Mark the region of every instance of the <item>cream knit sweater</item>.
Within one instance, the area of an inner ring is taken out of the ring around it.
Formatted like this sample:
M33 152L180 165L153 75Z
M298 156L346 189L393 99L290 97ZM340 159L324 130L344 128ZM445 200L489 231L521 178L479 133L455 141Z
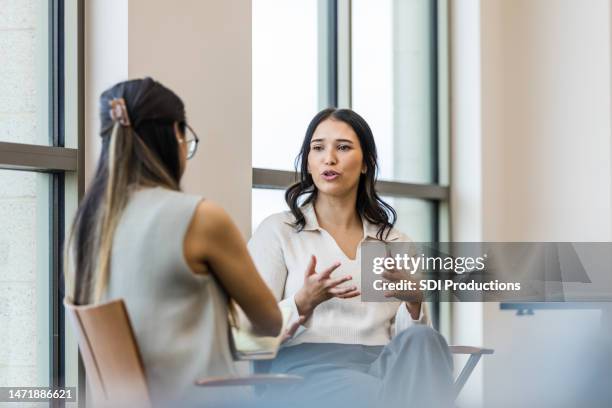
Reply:
M279 302L279 306L293 309L292 321L298 320L298 314L293 295L303 286L304 273L311 255L317 256L317 273L338 260L342 264L333 272L332 277L339 277L349 273L353 279L345 284L360 286L361 278L359 248L355 260L350 260L338 246L332 236L319 226L313 206L307 205L302 208L306 221L306 227L298 233L292 225L294 218L290 212L279 213L268 217L262 222L253 235L248 246L257 268ZM404 302L362 302L360 296L350 299L333 298L317 306L311 316L289 341L283 345L289 346L305 343L333 343L375 345L386 345L392 336L414 324L430 324L425 305L422 303L420 319L413 321ZM363 220L364 232L364 240L376 240L377 226ZM394 229L389 234L388 241L410 241L407 237Z

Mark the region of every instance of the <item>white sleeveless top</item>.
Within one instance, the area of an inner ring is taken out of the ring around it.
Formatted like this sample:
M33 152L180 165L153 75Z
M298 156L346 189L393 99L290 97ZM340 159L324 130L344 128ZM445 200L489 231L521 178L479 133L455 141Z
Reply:
M125 301L143 361L152 399L155 405L165 406L174 401L181 400L181 406L192 403L201 406L212 403L222 395L214 390L195 386L194 381L199 378L211 376L225 376L237 373L232 360L228 340L228 317L227 298L213 275L195 275L185 262L183 248L184 237L201 197L157 187L143 189L133 192L122 215L114 237L109 283L105 298L109 300L121 298Z

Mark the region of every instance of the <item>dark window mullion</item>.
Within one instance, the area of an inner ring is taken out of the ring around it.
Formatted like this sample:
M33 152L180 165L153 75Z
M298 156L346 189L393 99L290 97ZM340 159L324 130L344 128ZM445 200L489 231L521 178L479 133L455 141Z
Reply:
M65 358L64 335L63 286L63 259L61 255L64 239L64 223L65 219L64 208L64 195L65 188L64 184L65 178L64 173L50 174L50 227L50 275L49 279L50 297L50 351L50 387L65 387ZM54 400L50 406L63 408L64 404L62 400Z
M430 62L433 72L430 83L431 95L431 139L432 147L431 151L432 175L432 183L438 185L440 181L439 142L439 133L440 129L439 122L439 78L438 47L438 0L435 0L430 3L430 58ZM432 206L433 215L432 220L432 242L440 242L440 202L435 202ZM431 309L432 324L436 330L440 330L440 294L436 292L436 296L431 302Z
M51 387L65 387L65 362L64 329L62 258L62 250L64 235L64 172L50 174L51 183L50 196L51 209L50 214L50 268L49 287L50 311L49 316L50 322L50 364L49 383ZM50 118L49 129L52 147L63 147L65 142L64 133L64 0L50 0L50 64L49 68L50 82ZM63 407L64 403L58 399L49 404L53 407Z
M330 34L328 49L329 56L328 60L329 64L328 87L329 91L329 105L334 107L338 105L338 4L337 0L329 0L329 7L328 12L329 36Z
M51 7L50 38L51 43L50 48L50 74L51 78L50 83L50 101L51 113L50 118L51 144L56 147L64 147L64 61L64 0L52 0L50 3Z

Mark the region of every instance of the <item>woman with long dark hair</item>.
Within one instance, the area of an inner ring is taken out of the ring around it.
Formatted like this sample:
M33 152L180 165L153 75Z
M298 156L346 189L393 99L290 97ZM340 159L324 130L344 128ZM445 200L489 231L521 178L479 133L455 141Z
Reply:
M376 193L377 155L373 134L365 120L352 110L329 108L318 113L309 124L296 164L300 179L287 190L285 196L290 211L273 215L264 220L252 237L249 247L257 267L282 307L292 308L294 317L284 346L269 368L273 371L303 375L306 381L291 388L284 396L295 405L333 405L346 402L351 406L446 406L452 402L452 360L445 340L431 328L422 298L419 293L397 294L397 302L361 302L359 289L360 277L359 248L364 241L408 241L407 237L394 228L397 213Z
M228 311L234 301L245 311L256 332L266 335L277 335L281 326L281 314L274 298L256 270L240 232L225 211L217 205L181 191L180 182L187 160L195 154L199 139L186 122L184 104L176 94L151 78L122 82L105 91L100 98L102 148L94 178L77 212L69 238L66 274L69 301L79 305L94 304L106 300L121 298L125 301L140 351L153 402L164 406L179 401L181 406L205 403L214 393L211 389L202 390L194 385L195 379L207 376L226 376L235 372L228 342Z

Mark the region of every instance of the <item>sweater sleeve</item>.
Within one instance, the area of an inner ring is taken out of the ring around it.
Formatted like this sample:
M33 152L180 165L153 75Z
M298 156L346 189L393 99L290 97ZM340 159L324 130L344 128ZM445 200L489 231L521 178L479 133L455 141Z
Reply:
M401 302L401 303L396 313L393 324L393 336L395 336L404 330L414 325L423 325L432 326L429 316L428 310L427 303L423 302L421 304L420 314L418 319L414 320L409 313L405 302Z
M252 236L248 243L248 248L251 256L258 271L272 292L278 302L279 308L291 310L291 316L285 327L289 327L299 319L299 313L293 296L284 299L286 281L288 272L283 254L281 235L279 229L283 224L278 215L273 215L265 219L260 225ZM304 328L300 327L294 336L302 332Z

